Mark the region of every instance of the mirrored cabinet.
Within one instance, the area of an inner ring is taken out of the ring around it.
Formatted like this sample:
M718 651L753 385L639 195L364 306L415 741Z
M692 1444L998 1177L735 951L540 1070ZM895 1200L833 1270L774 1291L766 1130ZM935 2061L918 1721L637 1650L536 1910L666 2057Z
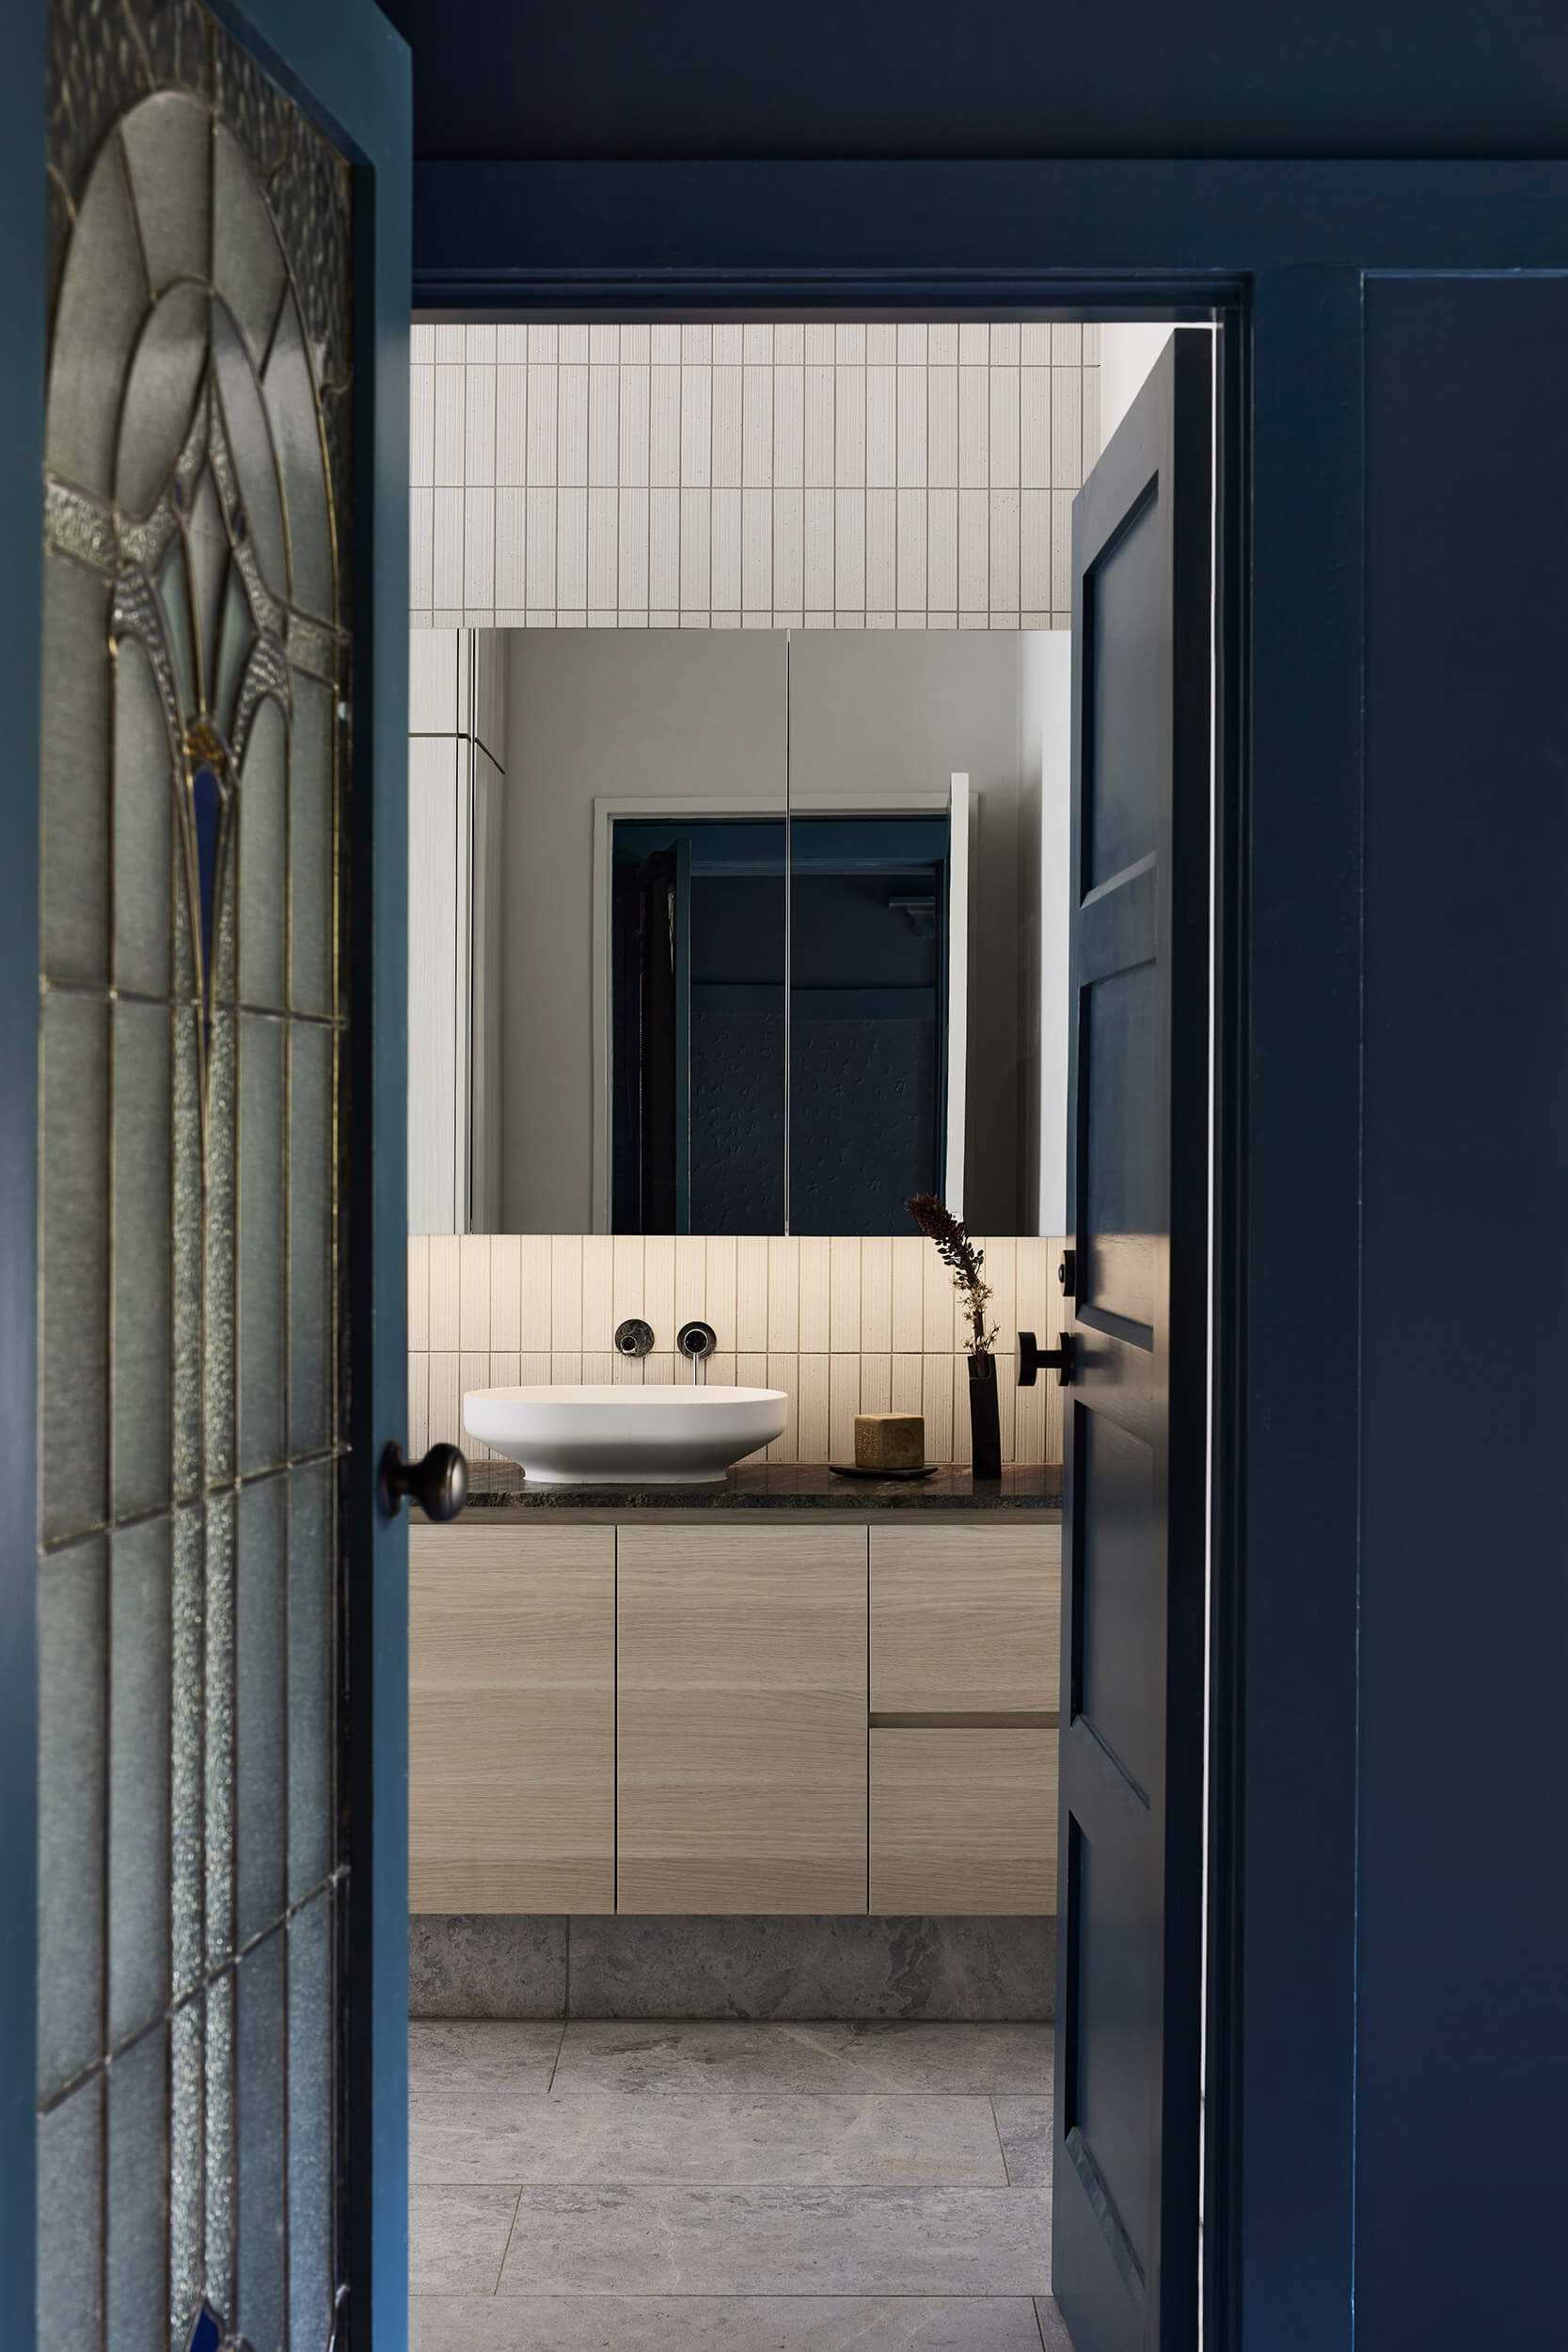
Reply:
M935 1191L979 1231L1030 1234L1056 1229L1065 1097L1065 794L1049 789L1053 759L1066 760L1064 633L520 630L415 632L412 696L410 1229L419 1232L869 1235L907 1232L910 1195Z

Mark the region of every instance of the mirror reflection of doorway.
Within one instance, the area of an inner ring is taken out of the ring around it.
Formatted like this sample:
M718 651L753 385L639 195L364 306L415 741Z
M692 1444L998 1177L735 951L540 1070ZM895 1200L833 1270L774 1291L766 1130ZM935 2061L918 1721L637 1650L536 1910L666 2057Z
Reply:
M909 1196L943 1190L949 1048L947 977L949 824L947 818L863 815L775 820L615 821L612 838L612 1169L616 1232L885 1233L906 1231Z

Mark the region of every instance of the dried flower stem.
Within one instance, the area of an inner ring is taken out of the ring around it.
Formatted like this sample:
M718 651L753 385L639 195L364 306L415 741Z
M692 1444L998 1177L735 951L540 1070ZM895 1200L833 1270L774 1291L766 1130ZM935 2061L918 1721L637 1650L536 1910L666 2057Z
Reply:
M984 1254L968 1234L964 1225L932 1194L911 1196L907 1205L915 1223L934 1244L942 1260L952 1269L954 1283L972 1328L967 1352L973 1356L989 1356L998 1333L996 1326L988 1326L987 1311L993 1295L984 1277Z

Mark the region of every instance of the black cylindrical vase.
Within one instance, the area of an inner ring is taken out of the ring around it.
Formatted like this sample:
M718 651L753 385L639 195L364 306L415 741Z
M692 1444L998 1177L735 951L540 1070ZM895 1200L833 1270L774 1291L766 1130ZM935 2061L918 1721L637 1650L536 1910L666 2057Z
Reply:
M995 1358L989 1353L968 1355L970 1413L972 1429L972 1467L974 1479L998 1480L1002 1476L999 1400Z

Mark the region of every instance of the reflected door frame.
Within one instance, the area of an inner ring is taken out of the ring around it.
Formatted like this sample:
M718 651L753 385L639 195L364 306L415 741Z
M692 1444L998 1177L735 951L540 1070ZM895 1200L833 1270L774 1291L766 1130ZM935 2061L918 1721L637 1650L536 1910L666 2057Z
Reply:
M617 820L681 818L788 821L792 815L846 815L843 801L824 792L788 799L784 808L766 796L670 794L647 796L594 796L592 881L593 1232L612 1232L613 1103L611 969L613 827ZM874 813L880 817L949 815L950 794L917 790L900 795L896 803L879 803ZM784 988L786 1007L785 1051L788 1055L788 969Z

